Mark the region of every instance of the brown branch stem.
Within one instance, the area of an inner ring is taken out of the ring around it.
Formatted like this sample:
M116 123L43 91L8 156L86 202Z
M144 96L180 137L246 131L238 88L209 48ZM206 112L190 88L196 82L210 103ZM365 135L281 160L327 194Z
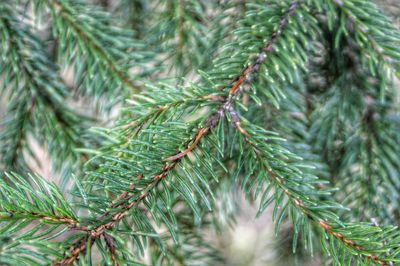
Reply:
M78 221L68 217L57 216L57 215L50 216L42 214L29 212L9 211L6 212L7 215L2 215L1 214L0 219L9 219L14 217L15 216L22 216L28 218L26 219L32 218L34 219L47 221L57 223L63 224L67 224L70 228L73 228L78 227L79 224Z
M111 258L112 261L114 266L118 266L119 264L116 258L115 254L116 250L114 242L115 241L113 237L108 234L104 233L103 236L104 239L106 243L107 249L109 250Z
M319 220L319 224L328 234L332 235L337 238L343 242L347 245L352 247L357 250L361 251L365 249L363 246L359 245L342 234L334 231L333 227L330 224L323 220ZM373 254L364 254L364 256L372 260L376 263L383 266L387 265L391 264L387 262L382 260L377 256Z

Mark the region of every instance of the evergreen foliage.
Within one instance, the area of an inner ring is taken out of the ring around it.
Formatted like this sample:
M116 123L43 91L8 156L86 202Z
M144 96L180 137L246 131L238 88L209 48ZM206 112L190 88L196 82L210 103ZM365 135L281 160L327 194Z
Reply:
M397 228L400 181L400 121L396 83L400 73L400 33L373 2L362 0L284 0L218 1L165 0L154 1L5 0L0 2L0 67L1 95L7 107L0 134L2 177L0 181L0 263L7 265L136 265L225 265L226 259L207 237L224 225L217 213L229 224L234 223L235 211L222 208L236 200L227 194L239 188L249 201L258 204L258 215L270 211L278 236L283 224L291 223L291 251L320 256L326 265L400 265L400 233ZM29 158L40 160L32 149L33 140L46 148L52 160L53 175L62 177L59 184L31 172ZM93 107L97 116L105 116L111 126L106 126L78 110ZM65 70L73 73L73 86L65 79ZM92 103L77 108L76 98ZM50 37L46 39L39 33L44 27ZM111 115L115 109L120 109L117 119ZM47 46L50 39L53 43L54 51Z
M59 169L65 167L69 164L76 164L80 156L74 149L85 146L88 140L82 135L90 125L91 120L74 111L66 102L70 92L59 75L59 69L46 52L43 42L34 35L32 27L25 23L21 23L21 20L28 20L27 15L14 9L12 5L6 2L1 4L0 11L1 15L0 19L1 27L2 59L0 67L3 79L1 92L7 102L7 111L3 123L3 129L0 135L2 165L6 170L15 169L26 171L26 153L33 153L29 143L29 137L33 136L39 144L48 146L48 150L54 160L54 168Z

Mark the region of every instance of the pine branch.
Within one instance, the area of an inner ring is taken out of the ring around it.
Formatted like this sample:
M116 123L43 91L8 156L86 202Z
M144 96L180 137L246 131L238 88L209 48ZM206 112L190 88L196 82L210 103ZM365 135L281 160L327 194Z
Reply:
M43 181L31 180L39 185L33 186L23 178L11 176L11 183L16 180L16 187L4 182L4 200L0 205L5 211L0 213L0 221L9 225L9 218L17 219L17 226L0 228L9 235L33 222L39 224L13 246L33 239L39 248L20 260L38 264L52 261L53 265L69 265L79 262L91 264L92 251L95 247L105 263L112 265L136 264L134 254L143 254L145 246L156 250L153 256L170 252L171 261L184 263L203 253L187 252L178 242L193 239L199 240L193 247L203 247L203 240L191 234L192 228L208 218L206 214L215 207L211 200L221 177L240 184L247 197L260 202L259 214L275 202L272 214L277 232L285 219L293 223L293 251L301 238L305 247L313 253L313 241L317 236L331 262L338 265L391 265L399 262L398 254L400 250L399 233L395 227L374 225L363 223L343 223L338 216L346 209L331 199L334 190L316 176L319 170L313 170L307 160L313 155L308 146L297 147L297 139L304 143L307 138L307 116L313 107L307 100L300 104L295 98L301 96L295 86L302 87L303 74L308 70L308 56L317 50L316 37L320 37L324 26L318 25L314 8L326 11L329 16L340 14L338 21L344 21L342 11L329 8L327 2L314 1L272 1L267 7L262 0L246 5L247 11L241 18L231 40L220 51L211 71L201 72L201 80L185 87L165 84L152 85L129 101L117 126L111 129L92 129L96 133L105 138L104 145L93 153L82 178L75 178L77 205L87 216L78 219L57 189ZM377 87L372 84L363 92L358 83L349 91L345 85L339 92L335 87L347 82L336 77L323 97L331 100L334 107L347 104L349 95L371 95L376 98ZM367 164L372 165L374 153L380 145L373 145L379 134L371 112L365 112L359 130L372 131L368 137L361 136L361 150L366 150ZM72 18L79 17L76 12L85 5L71 0L42 0L53 11L53 20L69 23L65 16ZM389 169L397 165L392 142L388 141L388 135L382 135L383 165ZM80 38L80 33L70 25L60 30L81 39L81 46L92 50L97 39ZM64 233L69 233L55 252L47 241ZM4 249L0 241L0 252L10 259L10 252L24 252L6 244ZM111 67L105 70L101 79L114 74L112 83L122 82ZM292 124L284 131L290 139L288 143L273 130L280 131L287 123ZM368 78L372 72L362 63L359 77ZM86 26L85 33L94 31L87 20L91 13L77 27ZM169 238L162 238L154 226L168 230ZM382 173L383 177L390 178L389 182L397 182L397 174ZM193 221L183 223L182 212L193 217ZM386 80L387 74L378 71L376 79ZM258 112L269 112L268 120L261 119ZM306 161L297 154L307 148ZM334 109L320 115L336 116ZM106 55L108 48L102 43L98 45ZM100 54L94 49L92 56L97 61ZM393 100L389 94L384 94L390 105ZM299 103L300 113L291 112ZM128 68L121 67L120 71L127 75ZM357 41L357 52L364 50ZM104 70L109 65L107 59L102 66ZM360 37L355 33L346 39ZM52 227L42 229L42 223ZM347 164L359 163L348 159ZM399 128L395 124L390 132ZM169 247L173 240L175 248ZM75 42L71 47L78 49ZM383 110L382 117L388 118ZM324 8L317 8L321 2Z
M360 47L370 55L367 57L362 57L364 64L369 68L372 73L376 73L382 70L387 75L387 79L393 79L393 76L398 75L400 56L399 43L400 45L400 35L398 31L387 19L383 13L379 10L375 4L370 1L358 1L360 0L343 1L329 0L327 3L328 6L329 22L332 27L335 19L333 16L337 13L333 9L337 8L345 14L345 18L340 18L349 21L354 28L356 34L355 39ZM342 26L339 33L338 38L342 38L343 35L348 35L348 31ZM381 92L382 96L385 93ZM392 70L394 67L395 71Z
M208 20L212 19L208 14L207 5L201 2L190 0L161 0L154 8L152 18L156 21L149 31L148 38L152 40L151 42L156 44L155 49L159 49L162 56L163 56L158 64L162 65L168 65L168 72L180 74L186 74L209 62L205 56L205 52L210 49L211 37L208 31L209 25Z
M330 240L330 246L325 247L329 254L342 254L334 257L339 266L355 259L365 263L371 261L380 265L389 265L397 260L390 254L386 254L387 250L399 248L396 243L396 248L388 244L382 247L385 251L375 251L379 247L384 243L378 240L376 245L369 239L370 235L367 231L373 232L377 230L376 240L383 237L379 234L386 235L385 230L368 225L363 226L356 224L343 224L330 209L340 210L342 207L332 202L324 202L315 200L314 196L319 195L330 194L330 191L319 190L315 187L311 187L313 192L305 188L304 181L313 176L307 177L301 168L297 168L293 162L287 163L288 159L279 163L275 161L273 165L271 161L274 158L295 158L289 151L281 149L282 155L276 154L272 158L270 154L266 152L268 146L273 146L274 137L269 135L266 131L260 128L251 128L249 124L242 122L245 126L240 130L243 140L251 148L251 153L244 152L244 160L254 156L259 160L259 165L253 165L251 169L246 169L244 174L247 178L243 181L245 185L247 193L252 193L252 188L256 187L255 183L260 182L260 178L266 178L271 182L263 194L260 207L260 213L275 200L274 217L276 220L276 230L279 230L280 225L287 212L295 227L295 241L297 241L298 235L302 227L306 221L295 214L293 208L311 222L320 226L325 232L324 236L328 236ZM357 258L353 258L343 246L352 248L355 253L361 256ZM359 235L355 236L352 227L359 226L361 231ZM302 234L306 236L310 234L309 229L303 229ZM248 177L253 175L258 176L253 181ZM275 187L275 191L270 195L272 187ZM397 229L389 227L387 230L392 231ZM296 178L299 174L304 176L301 178ZM335 240L342 243L333 244ZM288 200L283 200L285 195ZM296 247L296 242L292 244ZM397 252L393 250L393 255ZM256 192L256 198L259 192ZM360 255L359 251L363 251Z
M281 33L282 29L286 26L287 21L290 15L294 13L299 4L296 2L290 6L290 7L279 24L278 30L272 34L270 38L263 47L262 52L257 58L253 64L243 70L241 75L236 78L236 83L235 81L229 90L229 96L221 103L219 108L206 120L205 127L198 129L197 133L190 142L191 144L187 149L165 159L164 161L168 162L163 168L161 172L151 178L151 182L141 191L141 196L130 202L129 203L130 198L125 191L116 198L123 199L123 203L116 205L110 205L111 208L118 207L122 209L112 215L107 223L104 223L89 231L90 236L94 238L104 236L105 230L112 230L116 224L124 218L129 210L136 206L149 195L149 192L157 186L161 180L169 174L170 170L174 168L182 158L186 156L195 149L200 141L217 125L224 114L225 111L235 115L232 105L234 99L240 91L239 88L243 83L248 82L250 77L256 73L259 69L266 57L266 53L271 51L271 47ZM64 258L60 263L60 265L69 265L73 263L86 248L86 243L82 237L71 250L72 255ZM241 128L239 121L235 121L235 126L240 129ZM135 184L134 183L130 185L130 189L134 188Z
M51 261L51 257L60 257L59 246L50 243L49 240L66 231L66 229L71 230L79 226L79 221L72 208L55 185L49 183L39 176L35 176L23 177L16 174L6 174L6 178L0 179L0 233L1 237L12 237L13 243L0 245L0 262L7 264L12 263L20 265L42 265ZM18 236L12 236L17 233L18 231Z
M27 147L26 142L26 132L30 117L31 113L26 111L28 104L25 97L21 101L16 104L9 106L9 114L13 114L13 117L9 117L5 119L2 124L4 128L1 133L0 137L0 141L2 145L1 150L3 155L2 158L2 163L4 168L8 167L12 169L29 169L22 155L23 151Z
M29 265L38 266L50 263L52 256L61 256L62 254L58 253L59 246L49 241L34 239L33 240L15 237L13 236L2 236L0 247L0 263L3 265Z
M242 74L234 79L229 90L229 95L222 103L215 113L206 120L205 127L199 129L194 139L192 144L188 149L166 159L164 161L174 161L185 156L194 149L202 138L212 129L216 127L220 120L224 115L225 112L231 115L234 125L241 133L246 134L245 130L242 129L239 118L232 105L242 86L250 82L253 77L259 70L266 58L268 53L272 51L272 47L273 45L281 34L287 23L289 18L299 6L299 2L293 2L279 23L277 30L272 33L270 39L265 43L261 53L257 56L252 65L244 68L239 72Z
M120 97L120 93L127 93L127 89L134 92L138 91L139 87L136 81L140 76L131 77L130 68L138 66L144 66L142 60L148 59L149 53L143 51L144 44L137 40L133 39L133 33L128 30L117 27L111 25L110 15L97 9L93 6L88 6L81 1L73 0L41 0L35 2L38 10L41 6L45 6L50 9L53 21L54 33L60 41L60 56L63 60L66 66L74 65L76 82L80 90L83 95L92 95L96 97L108 97L112 96L116 98Z
M289 199L292 205L294 206L309 219L313 221L315 219L322 229L324 229L329 237L333 238L329 251L335 251L335 245L336 241L340 243L343 254L342 258L335 257L336 261L350 261L354 259L344 247L348 246L352 247L353 251L359 254L361 249L365 254L359 257L359 261L372 261L377 264L386 265L386 260L390 260L394 261L395 259L389 257L383 259L374 254L375 248L371 248L371 251L365 251L372 245L367 242L365 244L368 248L361 245L348 238L346 235L350 234L351 230L347 231L352 225L348 225L342 229L342 223L336 219L334 214L326 210L321 217L311 210L316 207L307 206L298 196L301 192L292 193L283 183L281 175L278 175L271 171L268 163L266 163L265 169L259 171L267 173L274 178L274 183L282 190L281 196L275 196L281 203L282 195L286 195ZM224 109L231 117L231 119L240 133L245 136L244 139L254 150L254 156L260 156L260 148L268 142L260 142L254 143L248 136L248 131L242 127L236 111L234 111L230 102L225 101L223 106L218 109L210 118L206 120L205 127L199 129L192 141L192 145L185 150L173 156L167 158L166 161L173 161L182 158L194 150L200 141L214 126L221 118ZM232 82L232 87L230 87L230 94L237 92L239 87L247 78L247 74L252 73L253 65L243 69L242 74ZM322 209L341 208L340 206L328 202ZM259 130L251 137L259 139L257 136L262 135ZM291 154L286 150L282 155L283 159ZM286 171L291 174L298 172L301 173L300 171L294 169ZM336 223L335 228L326 222L326 220L332 220L332 223ZM268 200L263 206L263 209L272 201ZM279 222L284 216L284 210L280 215ZM315 202L309 204L314 206L321 205ZM285 25L285 19L283 19L279 25ZM375 230L371 227L365 226L364 229ZM262 158L261 162L267 162L269 160ZM272 188L270 186L264 195L268 195L268 191ZM283 168L288 167L287 163L283 163ZM263 150L269 150L266 146ZM380 234L377 238L383 237ZM361 235L365 239L366 235ZM296 187L301 186L297 183ZM269 141L272 138L268 136ZM249 157L248 159L242 161L249 161ZM257 57L256 61L261 57ZM278 202L277 206L281 205ZM256 66L254 69L258 69Z
M253 156L257 157L264 168L259 171L264 172L270 177L272 183L276 186L281 189L282 193L271 197L266 197L272 189L270 185L264 193L262 204L260 211L264 210L272 201L273 199L278 200L275 207L274 216L278 214L278 209L282 202L282 195L286 195L291 203L291 205L295 207L310 220L319 223L320 227L326 231L328 235L348 246L351 246L355 251L366 250L366 248L350 239L345 235L351 232L346 230L344 226L342 233L336 232L333 226L326 221L327 217L336 217L333 213L326 212L322 216L316 215L313 211L313 207L307 207L308 204L315 206L319 205L318 209L327 210L331 208L341 208L339 205L335 206L330 203L321 207L321 202L310 203L310 198L307 198L308 203L303 202L300 196L305 192L301 191L291 191L293 184L288 187L285 184L285 182L291 183L296 181L284 181L286 174L277 174L268 162L272 160L271 155L263 153L269 147L262 147L271 145L270 141L275 138L267 136L263 142L259 142L260 136L268 134L260 128L256 130L250 128L242 127L243 123L232 105L229 105L228 110L231 120L245 141L254 152ZM363 255L366 260L370 260L380 265L389 265L385 258L384 261L372 252ZM246 78L246 67L243 72L245 74L237 78L229 92L236 92ZM284 207L277 221L277 229L284 216L286 207ZM343 225L340 221L333 219L332 223L336 223L336 229L340 230ZM285 153L280 156L274 155L274 157L278 157L286 158L291 156L288 151L282 152ZM281 171L285 168L289 168L288 163L282 163L284 167L274 166ZM347 255L344 255L345 258L335 257L338 263L347 259ZM295 234L298 234L299 224L294 220L296 224ZM280 25L286 25L285 18L281 20ZM299 170L291 170L287 169L288 173L294 173ZM330 247L331 252L335 251L335 246ZM242 161L250 161L250 158L246 158ZM271 39L274 39L275 34L273 33ZM295 187L302 187L298 183ZM267 43L264 47L269 47ZM287 14L290 14L290 8ZM298 239L295 235L294 239ZM256 58L256 63L259 57ZM254 169L251 169L253 174ZM353 259L351 257L349 261ZM351 225L346 225L350 227ZM254 132L253 134L249 133Z
M344 234L336 232L330 224L326 220L334 215L328 211L321 211L322 215L319 212L315 213L308 204L316 206L318 203L310 202L310 198L306 204L299 196L300 192L292 192L283 182L281 174L277 174L272 170L267 162L269 156L261 152L269 148L259 149L268 142L259 142L255 143L251 138L256 138L255 136L260 134L260 132L254 135L249 135L250 128L244 129L237 113L233 107L233 100L241 90L239 88L254 74L259 70L260 66L266 58L266 52L271 52L272 45L280 35L287 22L289 16L297 9L299 5L296 1L290 7L283 17L276 32L272 33L270 40L264 46L262 51L253 64L245 68L241 72L242 74L236 78L229 88L229 95L222 103L213 114L206 119L204 127L200 128L190 142L188 148L172 156L168 157L163 161L171 162L165 166L162 172L152 178L153 182L148 185L140 197L130 203L114 214L109 222L101 225L90 232L93 237L98 237L102 235L105 229L112 229L116 223L125 217L126 211L137 205L149 195L149 191L157 186L158 182L167 175L169 170L175 167L177 163L195 149L200 141L217 125L225 113L229 114L233 123L240 133L245 136L245 140L254 150L255 155L260 157L260 164L267 168L259 171L265 172L273 178L272 183L279 187L284 194L288 197L291 204L295 207L309 219L317 221L323 229L325 229L329 235L334 237L335 241L340 241L344 245L353 247L355 251L364 250L364 247L347 238ZM70 264L78 258L80 252L85 250L85 242L78 241L79 245L74 247L72 251L73 256L65 258L61 264ZM380 264L385 263L376 255L367 253L365 257L374 261ZM289 168L288 172L300 172L294 168ZM331 203L324 206L327 209L332 208ZM125 199L126 192L118 197ZM286 151L282 156L286 157L290 154ZM267 201L263 208L270 203L272 201ZM338 224L342 224L336 220L332 220ZM283 211L280 217L283 217L284 213ZM338 205L333 208L340 208ZM296 233L299 233L297 229Z
M113 229L117 224L119 222L126 217L127 212L140 203L148 196L151 190L155 188L162 179L166 177L171 169L175 167L179 160L165 166L164 168L159 174L152 177L151 181L145 189L141 192L141 196L131 201L132 196L128 196L127 192L124 192L118 196L120 203L115 205L111 205L110 208L120 208L121 210L114 213L109 219L105 219L108 213L103 214L98 220L109 220L108 222L104 222L98 226L93 229L88 230L86 227L76 228L78 230L88 231L88 234L79 239L76 243L70 250L71 255L66 257L60 262L54 262L53 265L71 265L79 258L80 254L86 250L87 243L85 240L89 236L93 238L103 237L109 239L106 235L105 231ZM130 189L134 189L134 184L130 185Z
M1 41L6 49L3 51L1 72L5 75L4 92L10 102L3 131L1 135L4 167L18 169L26 169L26 164L24 158L24 151L31 153L27 139L28 135L32 134L41 145L47 145L50 154L54 162L55 169L59 170L65 167L64 161L68 158L75 164L79 161L80 157L75 150L76 147L81 147L85 145L85 139L80 137L89 123L88 119L72 111L66 103L69 93L58 74L58 69L49 59L41 42L32 34L31 29L16 18L19 15L27 19L23 14L18 13L18 9L14 11L7 2L0 5Z
M359 128L346 142L346 147L339 173L341 178L337 182L340 187L353 187L353 192L345 197L344 202L355 209L359 206L367 206L366 210L362 213L354 212L355 217L364 217L368 219L374 219L377 221L395 224L398 216L396 205L397 200L399 196L396 188L399 185L397 172L392 170L397 168L397 145L398 137L395 132L396 124L398 124L398 115L394 116L389 123L388 118L392 110L385 110L387 106L380 106L375 103L371 103L366 109ZM352 175L351 180L345 177ZM353 167L358 164L357 168Z
M347 218L365 219L377 218L380 223L384 220L391 224L396 218L396 211L390 206L389 202L397 202L398 193L391 189L397 181L397 174L392 171L392 158L388 162L384 150L390 151L394 149L382 137L389 134L396 140L391 127L376 127L379 133L374 132L366 123L365 115L370 113L371 109L377 109L374 116L378 116L383 123L387 116L395 117L399 116L394 110L395 95L393 91L395 85L391 82L385 67L375 70L365 66L364 58L366 54L374 54L374 51L365 52L366 46L361 44L357 31L353 26L354 22L348 22L344 13L338 8L335 25L332 25L330 30L325 30L326 49L321 54L326 53L326 58L317 65L315 75L323 75L325 80L315 88L309 89L310 93L314 95L311 108L312 112L311 118L310 139L317 152L322 155L325 161L330 166L330 173L333 184L341 188L351 189L352 193L348 193L340 190L334 194L336 199L355 210L350 213L342 213ZM366 210L362 212L357 212L358 206L364 202ZM389 86L393 87L390 92L386 90ZM385 161L384 166L380 161L380 157ZM379 96L383 102L378 103ZM374 145L379 141L381 145Z
M1 180L0 183L2 200L1 207L1 212L2 214L0 219L4 221L9 220L9 221L22 219L41 220L56 223L65 224L71 227L76 227L78 223L76 216L73 213L68 204L56 186L47 184L43 178L30 176L29 178L37 185L34 187L21 177L15 174L6 174L9 180ZM9 182L13 184L12 186L6 182Z

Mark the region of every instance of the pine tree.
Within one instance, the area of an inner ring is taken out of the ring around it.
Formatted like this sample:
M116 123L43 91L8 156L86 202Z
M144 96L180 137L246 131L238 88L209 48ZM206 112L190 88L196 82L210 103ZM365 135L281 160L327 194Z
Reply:
M258 213L271 212L277 236L288 235L282 225L290 224L289 242L292 253L319 256L326 265L400 265L400 234L398 230L400 187L400 121L398 87L400 72L400 33L389 17L373 2L368 0L253 0L247 1L143 0L2 0L0 4L0 90L5 109L0 130L1 165L0 194L0 265L227 265L226 258L205 235L217 234L220 227L235 223L237 190L250 202L258 205ZM35 173L31 160L46 164L33 150L36 143L49 153L54 180Z

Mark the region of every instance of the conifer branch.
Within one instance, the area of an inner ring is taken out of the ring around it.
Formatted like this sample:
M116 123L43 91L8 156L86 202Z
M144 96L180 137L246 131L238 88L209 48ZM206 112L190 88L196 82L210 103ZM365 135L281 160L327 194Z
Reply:
M88 6L79 0L37 0L32 3L38 7L33 10L39 10L45 6L50 11L52 18L51 23L55 37L60 40L58 50L60 61L68 67L73 67L75 82L78 92L85 96L93 96L97 99L106 99L106 108L108 109L127 96L127 93L140 91L138 83L146 69L145 60L150 60L153 54L143 50L145 43L133 38L133 32L113 25L110 14L94 6ZM137 70L134 75L132 69Z
M400 40L398 31L394 30L382 13L377 9L371 1L350 1L328 1L327 13L329 30L325 32L327 57L318 68L323 70L316 75L326 75L326 84L319 84L324 91L313 99L310 134L312 143L317 151L322 154L325 162L329 164L333 185L342 188L351 188L352 193L348 194L340 190L334 194L336 199L354 210L351 212L339 213L350 219L367 219L376 218L387 223L394 224L398 216L397 207L398 192L392 188L398 187L398 172L390 170L396 168L397 155L388 157L388 153L397 154L393 140L397 139L393 130L398 120L389 118L397 117L394 105L393 90L395 86L393 80L398 60L398 44ZM366 115L371 116L374 109L373 119L366 123ZM365 211L358 211L360 206L368 206ZM387 124L388 119L392 120L393 126Z
M98 220L110 220L104 223L104 222L93 229L89 229L86 227L78 227L73 229L87 231L87 235L78 240L76 245L71 249L71 255L66 257L60 262L57 261L52 264L55 265L70 265L74 263L74 261L78 259L81 253L85 251L87 243L85 240L89 235L93 239L103 236L105 238L109 238L104 235L106 235L105 231L113 229L117 224L119 222L126 217L127 212L134 207L138 206L149 194L151 190L155 188L159 183L163 179L169 174L170 170L174 168L179 162L180 158L177 158L170 163L165 165L165 166L160 173L152 177L151 178L151 183L149 183L145 189L141 191L141 195L137 198L132 201L131 202L132 196L128 196L128 192L124 192L117 197L119 203L111 205L110 208L121 208L121 210L114 213L109 219L105 219L108 213L102 214ZM131 184L129 188L130 190L134 190L134 184ZM141 176L138 177L140 180Z
M398 71L400 62L400 51L399 47L400 39L400 33L390 23L383 14L372 1L366 1L352 0L348 1L336 0L328 0L345 14L346 19L351 23L355 30L357 35L357 43L364 49L369 49L370 46L377 56L371 56L371 58L364 58L370 69L372 65L376 65L372 73L382 71L381 67L385 67L386 74L389 73L398 77L399 73ZM391 71L393 65L396 71ZM389 76L387 78L389 79L394 78ZM373 14L369 14L368 12L373 12Z
M300 198L291 192L286 186L282 177L277 175L270 167L265 167L264 171L268 173L269 176L273 178L272 182L276 184L290 200L294 206L296 206L307 218L316 223L329 234L344 244L351 247L357 251L366 251L365 247L348 238L345 233L336 232L330 224L325 220L324 216L320 216L309 209L307 204ZM229 102L228 107L225 108L228 112L234 125L241 135L242 134L244 139L254 151L261 165L265 160L262 156L262 151L257 147L261 147L261 143L254 143L249 134L248 131L241 126L243 124L237 113L232 105L232 102ZM257 71L260 67L256 64L242 70L243 74L234 80L230 91L230 95L235 94L243 83L248 79L247 75L252 74L253 70ZM271 40L276 40L281 33L281 25L286 25L287 21L287 16L294 12L299 3L294 2L288 10L286 14L280 22L278 31L272 34ZM386 261L386 259L382 259L377 255L372 252L366 252L362 254L368 260L370 260L379 265L391 265L392 261ZM264 46L263 51L271 51L272 44L268 43ZM265 54L261 54L257 57L256 62L261 62L265 59ZM184 155L191 150L191 148L173 157L171 157L172 159ZM392 256L386 253L387 258L388 257ZM198 141L198 137L196 137L196 144Z
M98 56L102 60L108 65L110 69L121 82L123 84L128 88L135 92L139 91L138 87L131 81L130 77L128 77L125 71L121 70L120 66L114 61L104 49L103 47L99 45L95 39L87 32L81 28L79 24L75 22L75 20L67 10L62 2L55 0L46 0L49 6L54 10L56 15L60 16L62 18L67 22L69 26L80 40L87 44Z
M231 114L236 114L232 107L233 101L241 91L239 88L245 83L250 81L257 72L264 61L267 53L272 51L272 46L275 42L285 27L289 18L299 6L299 2L293 2L288 9L282 18L278 26L277 30L272 33L270 38L265 44L260 53L253 64L243 69L229 90L229 94L213 114L209 116L205 123L205 127L198 129L194 138L190 141L191 145L185 150L167 158L164 161L168 162L160 173L151 178L151 183L142 191L140 196L133 201L129 202L131 198L126 191L121 194L117 197L120 203L116 205L110 205L111 208L118 207L122 209L112 215L109 222L104 223L89 231L88 233L93 239L101 236L105 237L105 230L109 230L115 227L117 223L123 219L129 210L136 206L147 197L150 191L157 186L160 181L167 176L170 171L177 165L182 158L186 156L195 149L200 141L219 123L220 119L224 117L224 112L228 112ZM53 263L53 265L69 265L73 263L86 248L86 241L83 241L86 236L78 240L76 245L71 250L71 256L67 256L60 262ZM237 128L242 129L238 120L234 122ZM130 184L130 190L134 189L135 184ZM107 215L102 215L99 220L103 220L101 219ZM235 119L238 116L234 115Z
M312 207L322 203L313 202L309 197L306 204L300 196L299 191L293 191L293 188L289 188L286 184L291 182L290 177L286 178L281 174L277 174L266 161L267 155L263 154L263 144L254 139L261 134L258 131L257 135L247 133L254 131L241 126L241 125L245 124L234 110L230 114L234 126L243 137L244 140L253 151L262 168L260 171L268 173L267 177L269 178L271 183L281 190L288 198L292 205L296 207L303 215L313 223L322 229L330 236L341 242L345 245L355 250L355 252L361 252L361 256L365 257L367 261L372 261L379 265L392 265L393 261L389 258L392 257L390 252L384 253L385 257L381 257L370 251L365 247L357 243L357 240L352 240L352 234L346 230L346 227L350 227L355 226L350 224L343 225L340 221L336 221L328 222L325 217L333 216L333 213L329 214L325 212L321 214L315 212ZM384 240L382 243L382 248L390 250L390 246ZM338 233L338 229L343 231ZM270 200L267 204L271 204ZM267 142L268 138L264 140ZM313 189L318 189L314 187Z
M50 26L60 45L60 59L75 70L76 82L83 95L110 96L133 85L140 75L130 69L137 64L145 64L157 70L159 60L192 59L208 49L222 40L200 43L209 38L222 38L226 45L215 50L218 55L209 70L206 62L198 77L190 71L199 67L199 61L187 62L177 66L185 77L199 79L194 84L170 83L146 84L146 89L128 100L117 126L110 129L93 128L92 132L102 137L104 144L97 150L80 149L93 155L85 166L85 173L80 179L73 175L76 186L71 192L71 199L66 200L57 187L40 177L25 177L10 173L0 184L0 263L69 265L91 263L93 252L98 252L106 264L114 265L137 264L135 260L149 249L151 262L161 263L220 262L218 254L198 232L214 218L207 213L218 206L213 192L225 189L220 180L242 189L247 198L259 201L258 216L273 203L272 215L276 233L287 220L291 222L293 253L299 239L303 241L304 247L312 253L314 239L319 238L322 249L334 265L389 265L400 262L400 233L396 227L363 223L344 223L347 209L335 201L334 190L321 178L333 172L321 160L325 145L313 150L313 136L328 132L329 136L321 139L334 152L343 146L337 178L351 191L345 201L357 197L357 186L367 174L377 173L385 189L394 189L399 185L397 146L399 124L393 123L398 115L392 106L395 101L392 94L384 94L385 103L370 104L364 96L377 98L377 89L384 87L396 63L380 62L383 55L397 61L396 37L394 31L386 40L378 31L383 26L378 23L376 27L362 13L375 14L368 5L352 6L357 0L343 2L334 0L289 1L250 1L233 31L232 38L224 36L222 31L192 40L200 32L206 32L203 10L215 5L188 0L160 1L160 5L150 12L156 15L156 27L147 31L142 24L147 41L157 40L153 46L159 52L156 58L143 51L143 42L137 43L122 29L114 26L107 13L89 7L79 0L36 0L33 7L34 11L50 10L53 19ZM15 133L13 144L17 151L24 149L24 140L17 137L28 137L31 121L47 121L46 128L54 124L74 140L78 131L68 131L75 117L63 103L70 94L54 80L59 80L56 67L42 67L49 65L44 47L27 31L8 37L11 26L20 26L1 8L5 5L0 2L0 44L12 41L30 49L41 60L31 62L20 47L10 49L18 56L1 55L17 66L29 86L25 94L40 89L43 84L51 84L55 92L46 90L31 97L15 94L10 110L21 110L10 122ZM334 60L326 74L330 80L320 92L303 80L314 66L324 74L325 68L308 64L308 59L327 49ZM341 143L335 143L338 126L326 132L326 125L340 120L339 115L348 116L355 125L346 130ZM374 29L368 31L376 45L360 32L364 22ZM378 199L394 208L396 193ZM349 43L351 58L343 60L347 53L337 52ZM0 73L5 73L7 85L11 68L0 66ZM227 12L216 18L217 24L225 25ZM186 32L188 25L197 25L196 32ZM318 100L327 109L319 115ZM335 3L346 7L350 13L343 12ZM48 111L42 120L37 111ZM74 207L86 216L77 217ZM44 130L46 140L53 130ZM12 243L2 243L3 237L8 237ZM1 27L5 21L12 22L9 27ZM300 96L304 94L311 97L306 101ZM10 152L11 157L18 161L18 156ZM324 117L334 118L325 124ZM64 108L47 108L59 104ZM380 56L378 45L384 45ZM349 175L355 183L349 185ZM66 233L62 240L54 239ZM360 84L352 81L362 78ZM169 50L171 45L179 50Z
M243 137L246 143L250 146L260 163L264 167L259 171L265 171L273 184L274 184L288 197L291 204L297 208L308 219L315 224L318 225L330 235L347 246L351 247L356 251L362 251L361 256L364 256L367 260L371 260L380 265L391 265L391 262L381 258L372 252L367 251L365 247L359 244L355 241L351 240L351 233L347 236L346 227L351 225L340 225L340 222L332 222L339 225L332 226L331 222L326 221L326 217L333 216L333 214L326 213L320 214L314 212L310 206L321 204L316 202L312 203L312 199L307 199L308 203L304 202L300 196L299 198L300 193L293 191L293 189L287 187L286 183L293 182L285 179L282 175L278 175L275 171L264 164L265 159L262 150L258 148L263 145L252 140L255 137L247 133L249 130L238 129L239 133L243 134ZM337 228L344 230L344 233L336 232ZM384 255L390 257L391 253ZM314 187L313 189L318 189Z
M209 63L208 58L204 58L205 52L215 47L210 47L211 38L207 30L209 26L208 20L212 19L209 15L203 2L188 0L162 0L159 2L160 6L165 6L165 10L153 13L148 16L158 15L153 19L157 21L151 28L148 34L148 38L153 40L155 48L160 51L159 53L162 57L158 64L162 67L167 64L166 70L184 74L197 69L202 65Z
M0 218L1 220L22 219L26 219L24 218L35 220L41 220L50 222L54 223L67 224L69 227L74 228L78 226L78 221L70 218L68 217L57 216L57 215L52 216L48 216L44 214L31 212L17 211L9 210L9 211L1 213L0 214Z
M251 65L242 69L241 74L232 81L232 84L229 90L229 95L222 103L222 104L213 115L209 117L205 123L205 127L199 129L193 141L193 143L188 149L166 159L164 161L174 161L185 156L194 149L203 137L218 124L219 120L224 117L224 112L227 112L232 115L236 127L243 133L246 133L241 127L237 115L232 106L235 98L242 92L240 88L243 85L250 82L255 74L259 71L261 65L265 60L268 53L273 51L272 47L284 29L288 21L288 19L296 10L300 6L299 2L294 1L283 16L278 25L277 30L272 33L269 40L265 44L261 51Z
M3 153L2 158L5 166L17 169L27 168L24 158L24 151L31 153L27 138L29 130L34 130L33 135L40 145L53 147L49 150L50 155L55 155L53 159L56 171L64 168L59 162L67 158L71 159L75 163L79 161L79 157L74 149L85 145L84 138L78 139L78 135L82 133L90 120L74 112L65 103L69 93L57 72L57 68L50 60L44 49L43 43L34 36L30 27L14 17L20 13L18 9L14 10L6 3L1 3L0 8L0 18L1 30L0 41L6 45L2 55L0 72L5 74L4 94L8 96L9 102L7 119L0 137ZM27 19L24 14L20 14L23 18Z
M24 264L28 262L33 265L38 265L36 259L47 261L49 256L59 256L58 250L52 250L52 245L46 241L68 230L79 227L79 222L69 203L65 199L59 190L54 184L50 184L40 176L33 176L23 177L16 174L7 174L0 179L0 227L2 230L1 234L4 236L4 229L8 229L5 235L20 232L15 238L11 245L7 245L4 249L0 248L0 261L5 263L18 262ZM24 252L23 245L34 247L31 251ZM39 254L43 249L47 251L45 254Z

